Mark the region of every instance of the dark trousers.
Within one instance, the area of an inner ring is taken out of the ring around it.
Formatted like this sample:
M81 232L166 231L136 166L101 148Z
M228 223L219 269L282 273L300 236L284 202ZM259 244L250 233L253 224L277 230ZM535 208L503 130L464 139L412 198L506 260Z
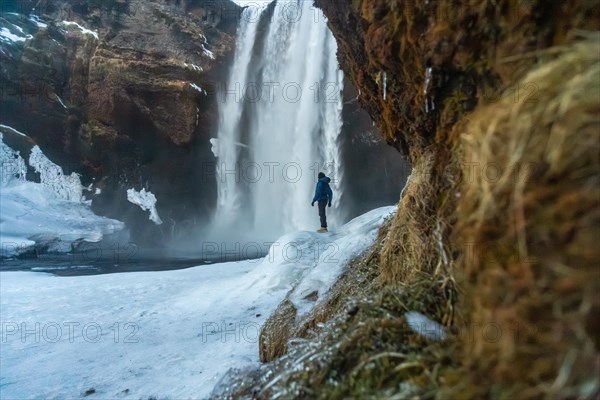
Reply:
M321 226L323 228L327 228L326 212L326 208L328 203L328 200L319 200L318 203L319 214L320 218Z

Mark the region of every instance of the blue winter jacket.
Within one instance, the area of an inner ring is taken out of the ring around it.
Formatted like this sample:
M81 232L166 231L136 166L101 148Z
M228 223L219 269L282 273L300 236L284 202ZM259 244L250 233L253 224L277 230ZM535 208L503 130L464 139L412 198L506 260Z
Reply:
M313 202L320 201L324 201L328 200L329 203L331 203L333 194L329 184L331 180L329 177L323 177L318 180L316 187L315 196L314 194Z

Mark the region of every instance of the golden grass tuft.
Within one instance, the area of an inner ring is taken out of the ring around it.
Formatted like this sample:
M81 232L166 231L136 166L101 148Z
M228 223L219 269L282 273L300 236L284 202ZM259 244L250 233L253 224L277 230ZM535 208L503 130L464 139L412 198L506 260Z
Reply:
M425 151L413 168L385 243L381 252L381 279L384 284L409 283L419 273L435 274L441 268L448 268L451 263L451 251L448 247L449 224L447 222L455 202L454 188L457 184L459 172L452 160L452 154L450 150L441 145L433 145Z
M287 352L288 344L289 339L295 326L297 310L291 301L286 297L279 305L275 311L268 319L261 329L259 339L259 354L261 362L269 362L283 355Z
M598 34L587 34L587 38L567 48L552 49L537 55L541 60L516 87L534 87L533 97L519 101L512 92L494 104L481 108L471 115L461 138L463 182L457 209L457 234L453 242L463 250L456 268L464 273L464 311L470 325L476 326L475 333L463 337L464 381L456 387L455 397L547 399L589 398L599 393L599 340L600 282L599 278L600 200L600 42Z

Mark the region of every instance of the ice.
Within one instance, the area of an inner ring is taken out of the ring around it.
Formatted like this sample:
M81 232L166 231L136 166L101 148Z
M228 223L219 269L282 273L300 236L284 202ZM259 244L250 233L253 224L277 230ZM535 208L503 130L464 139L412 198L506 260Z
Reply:
M61 167L50 161L43 153L37 145L33 147L29 160L29 164L40 174L41 185L47 189L46 191L49 195L58 200L62 200L79 203L82 201L82 194L83 188L80 181L79 175L75 173L68 175L64 175Z
M16 151L4 144L2 132L0 134L0 159L1 163L0 165L2 174L1 178L2 180L0 184L3 189L12 185L19 184L25 182L27 169L25 162L18 151Z
M405 314L405 317L410 328L415 332L430 340L439 341L444 340L447 336L445 327L420 313L415 311L410 311Z
M434 110L435 109L435 105L432 99L429 98L429 93L428 93L430 86L432 78L432 69L433 68L429 67L425 69L427 70L426 71L424 89L423 89L425 101L425 113L429 113L430 110Z
M2 324L0 386L0 398L79 398L90 388L95 388L95 398L134 398L205 399L225 374L232 369L255 368L259 367L258 336L261 327L291 288L294 302L305 313L309 306L301 297L306 291L318 290L320 300L346 266L346 261L373 243L378 229L386 216L395 211L395 207L384 207L370 212L327 234L302 231L286 235L272 245L268 255L263 259L206 265L183 270L66 277L30 272L0 272L0 316ZM337 248L335 255L318 251L332 244Z
M142 210L151 212L150 213L149 219L157 225L161 225L163 223L157 212L156 208L156 204L157 200L154 194L142 188L139 192L134 189L127 189L127 200L132 203L138 205Z
M82 188L78 174L64 175L61 168L47 158L38 146L33 147L28 162L40 176L40 184L26 180L27 164L19 152L12 149L2 141L3 136L0 132L0 160L2 167L2 180L0 189L0 257L10 257L28 250L33 246L47 246L49 251L62 252L69 252L73 243L79 241L97 242L105 235L122 230L125 226L121 222L95 215L82 200ZM9 127L1 126L24 136L26 135Z
M383 99L384 101L387 100L387 72L383 72Z

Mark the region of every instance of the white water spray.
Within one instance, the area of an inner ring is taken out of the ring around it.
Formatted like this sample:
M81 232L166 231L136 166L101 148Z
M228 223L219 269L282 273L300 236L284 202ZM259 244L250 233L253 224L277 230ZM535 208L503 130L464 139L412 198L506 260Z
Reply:
M316 208L310 207L318 172L323 171L331 177L334 194L334 207L329 210L328 221L334 226L342 222L338 207L341 194L340 185L342 177L341 159L338 140L341 127L343 76L338 67L336 56L337 46L321 12L313 8L310 1L277 3L263 41L264 48L257 49L257 17L251 22L246 9L239 27L236 55L226 93L239 91L241 101L235 101L230 93L220 107L221 122L218 145L218 173L219 197L215 223L220 229L240 226L240 221L249 222L249 229L266 237L275 238L289 231L319 227ZM250 65L253 52L263 50L259 65ZM240 126L243 113L246 126ZM240 144L247 146L242 154ZM241 134L242 127L247 134Z

